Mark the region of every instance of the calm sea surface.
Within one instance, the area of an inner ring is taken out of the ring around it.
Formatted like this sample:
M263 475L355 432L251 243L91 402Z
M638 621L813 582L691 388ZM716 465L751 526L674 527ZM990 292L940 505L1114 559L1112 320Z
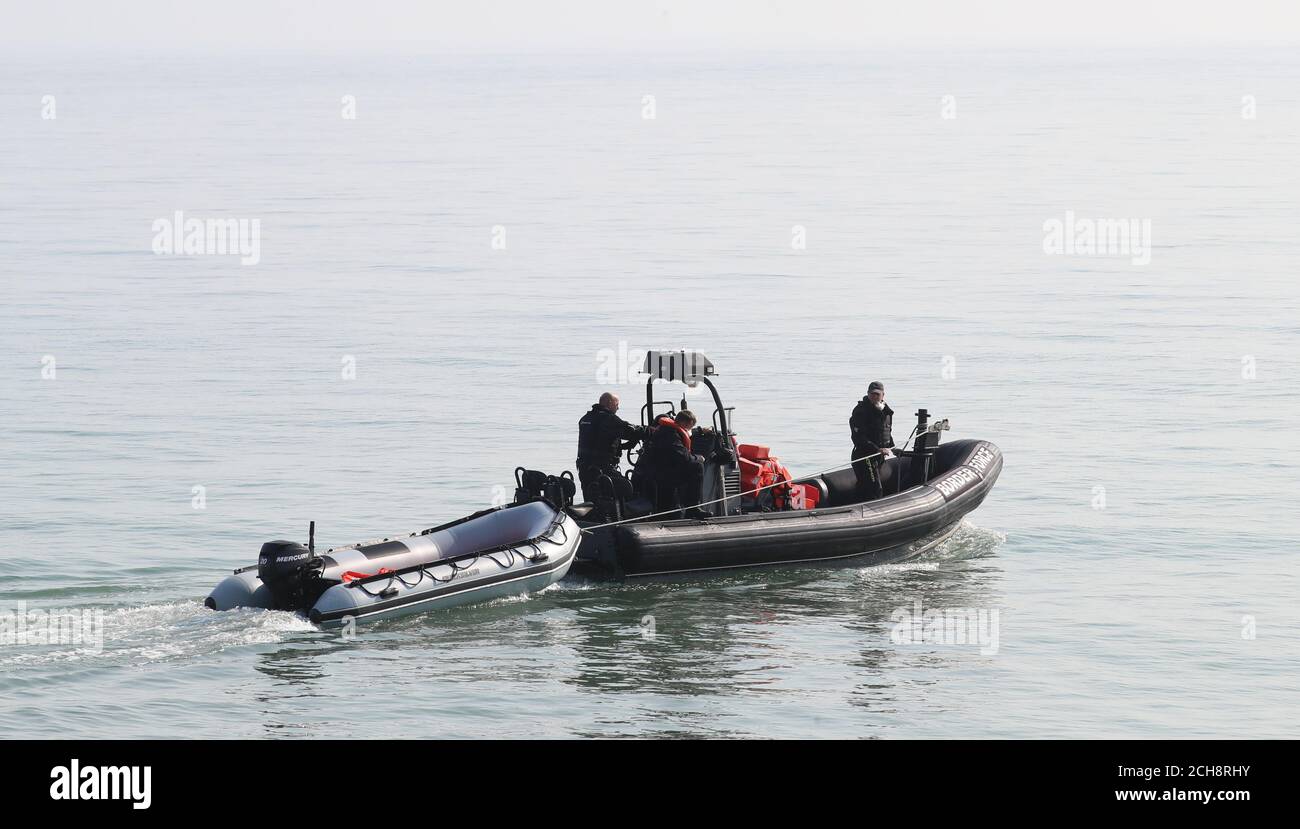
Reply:
M1300 425L1300 59L1292 52L1186 52L435 56L0 56L0 610L103 611L103 646L0 644L0 716L10 737L848 736L853 737L1297 737L1297 436ZM324 547L429 526L486 506L521 464L557 472L572 465L576 420L604 388L617 388L634 419L644 383L611 365L655 347L701 348L714 360L741 439L770 445L797 474L845 461L848 413L871 379L884 380L903 437L919 405L952 422L951 436L991 439L1007 456L998 487L949 544L916 563L872 569L789 569L626 586L567 582L529 597L375 625L346 642L284 612L206 612L201 598L270 538L303 539L313 518ZM261 257L154 255L155 220L184 216L258 220ZM1046 255L1044 222L1147 220L1151 255ZM997 612L996 645L896 641L894 616L917 606Z

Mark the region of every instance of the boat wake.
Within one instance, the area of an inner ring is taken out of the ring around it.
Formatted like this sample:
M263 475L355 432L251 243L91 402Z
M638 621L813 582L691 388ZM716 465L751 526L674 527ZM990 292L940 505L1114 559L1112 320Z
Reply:
M137 665L184 660L242 646L280 643L290 636L319 633L306 619L289 612L246 610L215 614L196 601L174 601L135 606L108 608L89 606L59 612L59 631L42 615L29 615L22 632L25 639L22 647L0 649L0 669L61 663L110 666L126 664ZM75 628L75 639L66 633Z
M1006 540L1005 533L977 526L964 519L952 536L933 550L922 557L922 560L939 561L949 561L981 558L993 555Z
M217 614L195 600L175 600L113 607L82 606L75 609L84 621L85 639L74 644L46 644L33 628L27 647L0 648L0 669L72 663L97 666L145 665L195 659L246 646L273 645L296 639L309 641L331 636L297 613L256 608L241 608ZM911 561L861 568L858 576L874 582L900 573L942 569L946 563L992 557L1006 540L1006 534L963 521L952 536L932 550ZM500 608L523 604L547 595L560 599L595 591L636 592L650 585L627 585L612 588L606 583L573 577L543 589L496 598L482 604L487 608ZM752 589L758 582L771 583L771 571L761 576L752 572L734 575L736 586ZM715 576L695 586L716 590L727 587Z
M950 537L935 547L910 560L888 564L857 568L857 579L870 583L886 582L901 574L930 571L939 571L951 563L985 558L994 555L1006 539L1005 533L980 527L963 520Z

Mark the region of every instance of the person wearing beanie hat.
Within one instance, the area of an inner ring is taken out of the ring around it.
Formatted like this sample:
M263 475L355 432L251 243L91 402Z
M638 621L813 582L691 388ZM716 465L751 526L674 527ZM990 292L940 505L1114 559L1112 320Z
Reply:
M893 411L885 402L884 384L879 381L869 383L868 393L855 407L849 420L853 445L852 464L857 478L859 491L865 500L882 497L884 488L884 477L888 477L888 471L882 462L893 454L892 421Z

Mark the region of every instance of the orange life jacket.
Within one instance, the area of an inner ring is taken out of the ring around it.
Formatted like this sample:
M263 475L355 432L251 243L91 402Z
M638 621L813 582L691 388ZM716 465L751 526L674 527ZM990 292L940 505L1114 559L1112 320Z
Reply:
M657 425L661 427L670 427L676 430L682 437L688 454L691 450L691 437L690 432L676 423L674 419L664 414L657 419Z

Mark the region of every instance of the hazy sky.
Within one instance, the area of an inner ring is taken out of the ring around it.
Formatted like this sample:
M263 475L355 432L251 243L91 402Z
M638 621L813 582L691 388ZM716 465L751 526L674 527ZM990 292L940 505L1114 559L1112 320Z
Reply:
M656 48L699 45L772 48L877 44L924 45L1041 44L1060 41L1164 45L1202 41L1279 42L1300 40L1300 3L1295 0L973 0L696 0L689 2L674 0L456 0L202 0L1 0L0 43L15 48L52 49L98 47L234 48L245 47L367 47L427 44L458 50L639 47Z

